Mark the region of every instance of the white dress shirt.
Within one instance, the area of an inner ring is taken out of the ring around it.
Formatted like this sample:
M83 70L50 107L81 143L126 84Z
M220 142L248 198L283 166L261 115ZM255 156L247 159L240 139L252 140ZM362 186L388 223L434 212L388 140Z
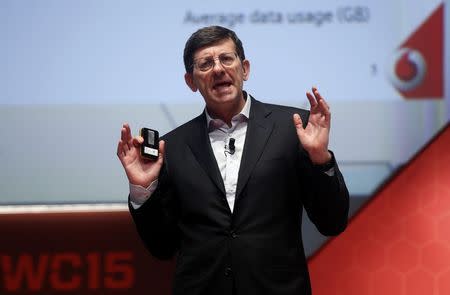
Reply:
M246 103L240 113L234 116L231 121L231 126L228 126L225 122L220 119L213 119L206 110L207 121L210 141L223 181L225 189L227 202L232 213L233 212L238 176L247 129L247 122L249 117L251 104L251 99L246 99ZM235 147L234 152L231 152L229 145L230 138L235 138Z

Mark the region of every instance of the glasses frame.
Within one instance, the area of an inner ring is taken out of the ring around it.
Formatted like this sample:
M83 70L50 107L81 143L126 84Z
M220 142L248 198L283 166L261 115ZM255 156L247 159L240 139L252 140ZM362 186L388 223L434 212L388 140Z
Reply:
M194 60L193 64L193 68L195 68L202 72L207 72L214 68L216 64L216 60L218 60L220 64L221 65L226 68L230 68L231 67L235 64L236 60L240 59L237 53L235 52L224 52L215 57L211 56L199 58ZM231 54L233 54L235 59L234 59L232 63L228 65L224 63L221 59L221 57L225 57ZM204 60L209 62L208 67L206 68L204 67L200 68L198 64L199 60Z

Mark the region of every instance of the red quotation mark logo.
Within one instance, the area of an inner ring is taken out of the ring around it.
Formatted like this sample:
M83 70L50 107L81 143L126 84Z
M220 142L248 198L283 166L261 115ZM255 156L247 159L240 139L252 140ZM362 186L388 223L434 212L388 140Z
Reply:
M440 4L436 9L400 47L393 55L388 72L389 79L394 87L399 91L401 95L407 99L441 99L444 97L443 76L443 4Z
M390 75L391 81L395 88L402 92L407 92L417 88L423 81L425 77L426 73L426 63L422 55L419 51L413 49L407 48L400 48L394 55L394 60L393 65L391 69Z

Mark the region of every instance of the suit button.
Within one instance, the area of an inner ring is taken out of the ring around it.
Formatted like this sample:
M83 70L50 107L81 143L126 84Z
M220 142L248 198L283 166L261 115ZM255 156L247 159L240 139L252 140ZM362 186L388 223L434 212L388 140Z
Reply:
M229 233L229 236L234 239L235 238L239 237L238 236L235 232L236 231L231 230Z
M225 270L225 276L230 276L232 271L231 267L227 267Z

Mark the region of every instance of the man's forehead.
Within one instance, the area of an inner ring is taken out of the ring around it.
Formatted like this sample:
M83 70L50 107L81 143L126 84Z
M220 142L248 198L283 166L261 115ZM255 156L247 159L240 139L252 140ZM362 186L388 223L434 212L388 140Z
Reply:
M194 59L200 57L206 56L217 55L226 52L234 52L236 49L234 42L229 38L227 38L211 44L200 48L195 51L194 55Z

